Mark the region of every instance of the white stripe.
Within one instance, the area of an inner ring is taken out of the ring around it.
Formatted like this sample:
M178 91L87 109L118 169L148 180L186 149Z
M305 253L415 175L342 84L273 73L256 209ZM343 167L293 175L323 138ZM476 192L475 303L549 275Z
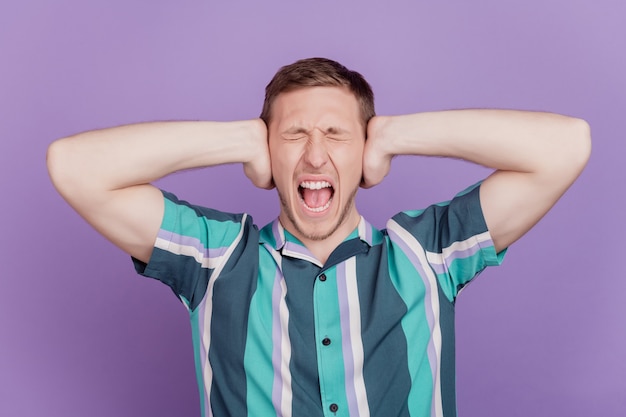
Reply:
M207 400L210 396L212 381L212 370L208 356L211 340L212 299L215 280L218 278L226 262L216 265L216 266L209 280L205 296L205 310L204 325L202 339L202 345L204 349L204 353L207 354L203 371L203 377L205 389L205 393L201 393L201 395L207 394ZM226 252L222 257L226 260L230 257L240 241L243 235L247 214L243 214L240 231L234 241L228 248ZM208 417L212 417L212 409L210 404L206 404L208 412Z
M432 343L435 349L436 360L433 378L433 401L435 417L443 417L440 379L441 369L441 352L442 340L440 324L440 310L436 277L433 272L428 263L424 249L421 245L410 233L400 226L397 222L390 220L387 224L388 229L394 231L416 256L421 264L423 270L429 283L430 293L424 296L429 297L432 310L431 312L434 319L433 328L431 332ZM414 385L411 389L418 389Z
M455 254L456 252L463 251L470 249L478 244L480 248L480 243L486 242L491 240L491 237L488 231L487 231L462 241L453 242L450 246L443 248L441 253L430 252L426 252L428 261L432 264L447 264L446 259Z
M222 263L224 259L227 259L230 255L228 252L220 256L208 258L194 246L184 245L168 241L162 238L158 237L155 243L155 247L172 253L176 255L181 255L193 257L202 268L209 268L214 269L218 265Z
M293 258L305 260L319 267L323 267L323 264L311 254L312 255L308 255L304 253L292 251L284 247L282 252L284 256L289 256Z
M358 412L360 417L369 417L370 413L365 385L363 375L364 354L361 333L361 316L357 282L356 265L356 258L352 257L345 261L347 294L350 320L349 327L352 350L353 364L354 373L353 380L356 399L358 406Z
M460 251L464 251L473 247L478 243L482 243L491 240L490 233L487 231L480 234L472 236L466 240L454 242L449 246L442 249L442 253L445 259L454 253Z
M439 253L431 252L426 252L426 257L428 261L431 265L443 265L445 270L447 271L447 267L443 254Z
M291 348L288 329L289 317L289 311L286 304L286 296L287 292L286 283L282 271L282 259L278 252L270 246L266 244L265 246L272 256L280 272L280 282L281 292L279 306L279 312L281 339L281 358L280 373L282 382L281 393L281 402L279 415L282 417L292 417L292 381L289 367L291 356Z
M364 241L366 241L366 224L364 218L361 216L358 226L358 234L360 239Z
M287 291L285 280L281 276L281 297L279 309L281 330L281 351L282 355L281 366L282 389L281 414L284 417L292 417L292 399L291 376L289 367L291 355L291 348L288 330L289 314L285 299Z
M186 298L181 295L180 294L179 298L183 304L187 309L187 310L191 311L190 309L190 305Z

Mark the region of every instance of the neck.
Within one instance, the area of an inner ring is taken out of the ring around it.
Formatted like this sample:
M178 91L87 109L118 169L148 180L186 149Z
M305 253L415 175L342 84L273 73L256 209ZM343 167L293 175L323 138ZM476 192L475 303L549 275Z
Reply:
M328 259L330 255L343 241L349 234L349 233L344 236L335 238L336 237L331 237L327 239L323 240L315 240L303 241L308 250L319 260L322 265L324 265Z
M286 230L300 240L311 253L322 265L325 264L330 255L354 230L359 224L361 216L355 209L352 214L329 235L323 239L315 239L308 237L299 231L287 220L280 219L283 226Z

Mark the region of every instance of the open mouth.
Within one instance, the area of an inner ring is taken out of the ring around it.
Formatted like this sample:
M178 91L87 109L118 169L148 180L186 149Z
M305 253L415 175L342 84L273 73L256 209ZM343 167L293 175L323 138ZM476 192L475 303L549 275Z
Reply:
M302 181L298 187L298 192L305 208L310 211L317 213L324 211L330 207L334 193L334 189L328 181Z

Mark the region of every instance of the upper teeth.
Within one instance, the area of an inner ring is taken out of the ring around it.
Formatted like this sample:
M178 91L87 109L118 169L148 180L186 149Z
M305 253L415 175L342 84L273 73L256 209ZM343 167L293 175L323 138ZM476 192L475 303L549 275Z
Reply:
M317 190L319 189L331 187L330 183L326 181L303 181L300 185L300 187L310 189Z

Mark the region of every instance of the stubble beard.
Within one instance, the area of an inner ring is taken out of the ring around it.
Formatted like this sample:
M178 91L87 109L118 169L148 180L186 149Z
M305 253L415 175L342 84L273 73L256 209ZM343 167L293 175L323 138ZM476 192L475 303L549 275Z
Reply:
M307 239L315 241L321 241L326 239L333 235L349 216L351 209L354 205L354 201L359 187L357 186L351 193L346 203L342 209L341 213L337 222L327 233L309 233L305 232L295 218L293 210L287 203L280 191L277 190L281 206L291 224L299 235Z

